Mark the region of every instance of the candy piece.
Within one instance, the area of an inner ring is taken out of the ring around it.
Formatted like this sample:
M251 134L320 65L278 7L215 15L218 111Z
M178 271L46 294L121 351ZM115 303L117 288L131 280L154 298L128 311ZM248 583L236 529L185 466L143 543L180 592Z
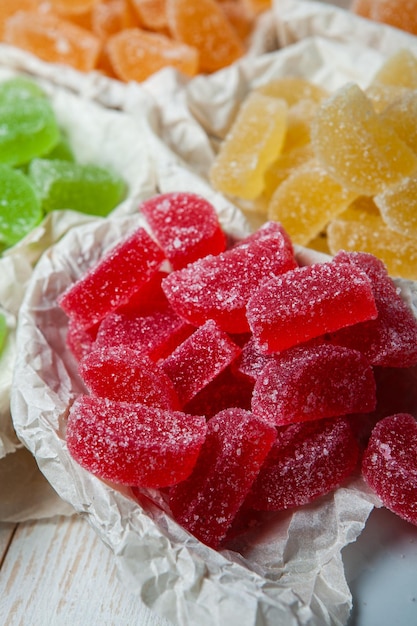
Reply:
M195 49L183 43L174 41L162 34L145 31L137 28L123 30L108 39L106 48L109 59L116 76L123 81L143 81L151 75L165 67L171 66L188 76L193 76L197 73L198 65L198 54Z
M127 303L132 295L142 287L158 270L164 259L163 253L143 228L138 228L135 232L113 248L87 273L63 293L59 299L59 304L69 317L77 321L82 327L87 328L95 324L122 305Z
M199 2L189 2L189 0L166 0L166 11L169 29L172 34L173 38L198 50L199 56L199 72L213 72L231 64L243 55L244 47L236 32L215 0L199 0Z
M8 103L15 103L24 100L33 100L33 98L46 98L46 95L42 88L34 81L23 76L18 76L4 81L0 83L0 99L1 105Z
M356 268L341 263L327 262L297 268L271 279L259 288L249 300L247 310L248 321L260 351L267 353L277 352L345 326L376 317L377 311L371 284L366 275Z
M228 20L236 32L239 38L244 42L248 37L251 34L254 23L254 17L253 15L244 4L244 0L228 0L220 2L220 7Z
M219 547L259 471L261 466L271 447L276 435L275 429L255 417L248 411L231 408L219 413L208 422L207 436L196 465L190 477L170 490L169 504L174 517L184 527L201 541L215 549Z
M265 172L263 196L269 201L273 194L282 183L292 174L294 170L311 160L314 156L313 150L311 144L305 144L294 148L288 151L284 151Z
M376 405L376 387L372 369L368 362L360 352L339 346L321 344L309 346L299 346L275 356L263 369L255 383L252 401L253 414L276 426L355 413L365 413L374 410Z
M168 32L168 25L166 11L166 0L131 0L132 5L142 26L150 30L164 32Z
M19 11L36 11L38 8L39 0L13 0L13 2L5 2L7 1L0 2L0 40L4 40L4 31L5 25L8 19L15 13Z
M110 36L120 31L134 27L138 25L137 19L131 6L129 0L106 0L97 2L93 5L91 13L91 30L100 40L105 42Z
M7 102L0 105L0 126L2 130L0 137L0 163L6 163L10 165L16 165L25 164L35 157L43 155L52 149L59 140L60 134L55 115L49 102L44 98L34 98L30 100L26 99Z
M309 503L317 498L334 490L354 471L358 459L359 448L347 418L336 418L334 419L323 419L307 423L295 424L277 429L277 437L245 502L245 506L267 511L287 509Z
M394 86L405 87L409 89L417 89L417 58L409 49L402 48L388 58L375 75L371 84L380 84Z
M75 321L70 319L68 322L66 342L67 345L78 362L85 356L90 353L93 348L97 333L97 326L93 326L87 329L84 328Z
M350 7L353 12L361 16L366 18L371 19L371 15L373 3L373 0L352 0Z
M154 361L165 358L196 329L187 323L168 307L162 310L157 310L145 316L139 316L120 313L108 314L101 323L97 334L96 345L106 347L121 345L130 347L148 355Z
M75 161L75 157L69 140L65 133L61 132L60 137L58 141L53 148L49 152L45 154L45 158L52 160L63 160L73 162Z
M182 406L188 402L234 360L240 352L240 348L235 344L225 332L220 329L214 321L209 320L174 350L161 364L164 371L172 381Z
M174 192L155 196L141 204L140 210L146 219L157 241L174 269L179 269L201 257L211 254L216 255L223 251L226 246L226 239L221 227L214 207L205 199L193 193L182 192L178 193Z
M284 99L287 103L290 108L301 101L311 101L318 103L330 94L322 87L302 77L292 76L288 76L271 80L264 84L254 88L257 92L267 96Z
M262 192L264 185L264 176L267 169L278 157L282 149L285 135L286 125L287 105L284 100L270 97L255 92L251 92L240 107L238 113L232 126L223 142L210 170L210 181L214 188L226 194L246 199L254 199Z
M331 335L331 342L358 350L363 353L372 365L391 367L408 367L417 364L417 321L411 310L399 294L395 285L388 275L385 267L381 261L372 255L363 253L354 253L340 252L335 257L334 261L351 264L365 272L371 281L375 299L378 315L376 319L363 322L337 331Z
M272 3L271 0L243 0L244 5L246 5L250 11L256 15L257 15L266 10L270 8Z
M417 240L417 176L405 178L396 185L385 190L374 198L376 204L380 210L381 216L387 226L394 231L400 234Z
M126 192L126 184L120 176L108 169L92 165L76 163L60 159L34 159L29 165L29 176L36 190L41 201L43 210L47 213L60 209L69 209L93 215L106 216L121 202Z
M332 254L336 254L339 250L368 252L381 259L391 275L413 280L417 280L417 240L399 234L388 228L379 216L368 215L357 221L346 221L339 218L331 221L327 228L327 236L328 244Z
M373 83L364 90L366 95L371 102L376 113L381 113L398 98L400 98L410 91L408 88L394 85L385 85L381 83Z
M184 406L184 412L194 415L204 415L208 420L221 411L232 407L250 410L253 387L253 383L234 374L234 369L233 364L219 374Z
M1 206L0 219L0 244L5 247L14 245L39 224L43 216L38 198L33 187L28 179L23 173L8 166L0 164L0 202Z
M260 352L253 337L251 337L243 347L241 353L234 362L233 367L237 374L250 380L254 383L267 363L271 360L272 356Z
M273 222L269 222L237 246L216 256L208 256L198 260L185 268L171 273L161 284L171 305L178 314L191 323L197 326L209 319L215 320L221 328L232 333L243 333L249 330L246 314L246 305L251 294L259 288L260 284L272 275L280 274L296 266L292 245L287 235L280 225Z
M289 234L294 244L306 245L310 240L318 235L326 226L330 220L346 209L356 196L356 192L348 191L332 178L321 165L313 160L306 163L293 171L287 179L280 185L272 196L268 208L268 218L280 222Z
M359 194L372 195L380 192L388 185L394 184L417 169L417 157L403 141L398 137L393 129L379 118L365 94L357 85L350 83L338 90L320 105L311 127L311 138L316 157L329 174L343 186Z
M178 399L172 383L163 370L144 354L125 345L96 347L86 356L82 359L79 365L79 373L90 392L94 395L110 399L132 403L139 403L164 409L171 409L175 410L179 408Z
M165 410L155 407L114 401L104 398L83 395L76 399L69 412L66 437L68 449L73 458L83 467L100 478L125 485L158 488L170 486L184 480L191 472L195 464L206 435L206 422L204 417L187 415L177 411Z
M169 274L166 271L158 270L136 291L130 297L126 303L117 308L117 313L121 313L130 316L144 316L151 315L157 311L161 311L168 308L168 302L161 286L162 280Z
M48 0L52 8L56 11L65 15L76 15L85 13L89 12L98 1L99 0Z
M415 3L411 0L374 0L371 9L371 18L374 20L417 35L417 17Z
M51 63L60 63L72 66L81 71L90 71L95 67L100 51L100 40L90 32L72 23L50 14L23 11L16 13L7 20L4 31L4 42L24 49Z
M399 413L385 418L378 423L372 432L362 463L362 472L365 479L368 484L381 500L385 507L412 524L417 524L417 425L416 420L411 414Z
M417 92L412 90L407 90L396 98L392 103L390 103L380 115L381 119L394 128L397 135L415 152L417 152L417 131L415 121L417 114Z

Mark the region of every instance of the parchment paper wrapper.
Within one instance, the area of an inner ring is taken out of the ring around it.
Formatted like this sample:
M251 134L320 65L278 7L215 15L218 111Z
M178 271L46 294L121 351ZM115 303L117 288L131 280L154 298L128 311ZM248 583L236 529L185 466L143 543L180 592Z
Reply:
M412 53L417 54L417 37L399 29L358 16L349 10L351 0L339 0L335 2L321 2L314 0L274 0L273 7L276 29L278 46L282 47L310 37L324 37L332 40L350 44L354 42L374 49L385 55L389 55L401 48L408 48Z

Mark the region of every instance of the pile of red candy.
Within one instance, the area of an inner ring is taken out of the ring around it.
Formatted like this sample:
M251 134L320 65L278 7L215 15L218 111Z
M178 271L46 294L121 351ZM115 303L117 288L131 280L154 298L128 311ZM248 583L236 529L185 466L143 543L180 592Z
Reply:
M230 242L221 227L212 204L193 193L180 192L155 196L139 207L147 223L121 242L59 298L59 304L69 317L67 343L77 360L86 391L70 407L67 429L68 451L79 464L102 479L140 489L162 489L173 517L200 540L213 548L220 548L236 526L254 511L274 511L303 505L335 489L358 469L386 506L412 523L417 523L417 425L408 391L416 387L417 321L379 260L370 254L341 252L328 262L299 267L290 239L279 223L269 222L241 241ZM398 379L406 389L396 394Z

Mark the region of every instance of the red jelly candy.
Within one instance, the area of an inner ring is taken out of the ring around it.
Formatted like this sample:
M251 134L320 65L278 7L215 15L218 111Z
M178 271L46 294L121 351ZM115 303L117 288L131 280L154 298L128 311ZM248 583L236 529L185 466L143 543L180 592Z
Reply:
M376 385L372 369L361 353L344 347L322 344L309 346L299 346L275 356L263 369L255 384L252 401L252 410L259 417L275 425L284 425L304 421L357 413L371 412L376 406Z
M273 355L268 355L260 352L252 336L243 347L240 355L236 360L234 364L235 371L243 377L245 377L255 382L258 377L265 366L271 359Z
M174 518L201 541L214 548L219 547L259 471L276 437L276 429L242 409L232 408L221 412L212 418L208 423L206 440L201 450L199 458L190 477L170 490L169 504Z
M272 276L283 273L296 266L291 243L287 235L279 224L270 222L264 225L256 235L252 235L238 245L216 256L210 255L196 261L185 268L171 273L163 282L162 286L171 305L184 319L197 326L202 324L209 319L215 320L223 330L232 333L243 333L249 331L246 315L246 305L252 293L258 289L261 283Z
M70 410L67 426L67 443L70 454L84 468L100 478L121 484L151 488L158 488L170 486L184 480L192 471L205 438L207 426L205 418L143 405L112 401L108 399L84 395L76 399Z
M162 368L172 381L176 390L182 406L188 402L223 370L239 355L241 350L230 338L214 321L209 320L182 343L162 363Z
M183 407L184 412L196 415L204 415L209 419L224 409L232 407L250 410L253 390L253 383L235 375L232 370L232 367L228 367L192 398L192 400Z
M417 321L411 310L399 294L383 263L373 255L359 252L355 253L341 252L334 257L336 262L352 264L365 272L368 276L372 284L378 315L376 319L359 323L347 328L342 329L332 334L330 340L334 343L347 346L361 351L373 365L388 367L409 367L417 364Z
M68 316L76 321L80 326L87 328L95 324L122 305L127 303L133 294L143 287L158 270L164 259L164 255L162 251L143 228L139 228L132 235L115 247L96 265L85 275L67 290L59 299L59 304Z
M205 199L193 193L179 192L174 192L156 196L142 203L140 209L147 221L156 239L174 269L180 269L194 261L209 254L217 255L226 248L226 238L221 227L214 207Z
M161 286L162 281L168 274L168 272L159 270L133 294L126 303L117 308L116 312L135 315L139 315L143 316L158 310L168 307L168 302Z
M266 283L250 298L247 309L247 315L251 329L260 350L266 353L278 352L327 333L363 320L372 319L378 316L371 284L367 276L357 268L343 263L328 262L296 268L282 275L272 278Z
M196 329L178 316L170 307L161 310L157 310L144 316L131 315L122 313L108 314L100 324L97 334L96 346L107 346L124 345L144 353L155 361L166 357Z
M411 414L399 413L382 419L373 430L363 457L362 470L364 478L373 491L378 495L385 507L389 509L405 520L417 525L417 421Z
M80 360L92 350L97 334L97 327L96 325L86 329L81 326L74 320L69 319L67 331L66 343L78 362Z
M140 352L123 345L118 346L96 348L83 358L79 365L79 372L87 388L92 394L110 399L132 403L139 403L166 409L179 409L178 398L171 381L161 368L148 357Z
M306 504L338 487L353 471L357 464L359 449L347 418L336 418L296 424L277 429L277 438L266 459L244 505L259 510L280 510Z

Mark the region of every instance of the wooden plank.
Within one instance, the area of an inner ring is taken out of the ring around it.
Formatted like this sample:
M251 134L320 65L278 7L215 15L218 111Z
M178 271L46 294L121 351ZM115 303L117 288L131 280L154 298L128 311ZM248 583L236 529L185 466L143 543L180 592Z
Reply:
M139 598L129 593L117 579L113 557L109 549L102 543L86 521L74 516L73 517L19 524L8 549L0 573L0 623L9 626L72 626L76 624L108 626L136 625L145 626L169 626L169 622L150 611Z
M17 525L12 523L0 523L0 570L6 555L8 549L13 537L13 535L16 529Z

